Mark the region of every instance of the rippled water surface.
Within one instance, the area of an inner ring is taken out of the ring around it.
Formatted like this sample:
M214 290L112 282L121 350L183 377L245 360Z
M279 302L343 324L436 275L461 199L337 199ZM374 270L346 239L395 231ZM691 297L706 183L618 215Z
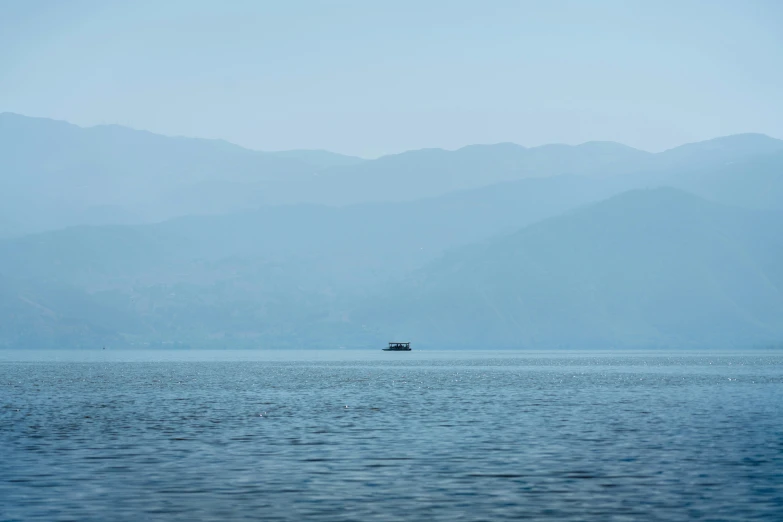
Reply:
M0 353L0 520L451 520L783 520L783 357L772 354L736 355L614 355L610 354L378 353L108 354Z

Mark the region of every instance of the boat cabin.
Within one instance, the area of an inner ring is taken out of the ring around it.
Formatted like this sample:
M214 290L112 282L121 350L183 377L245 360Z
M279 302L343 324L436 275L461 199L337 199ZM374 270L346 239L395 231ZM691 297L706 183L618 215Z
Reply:
M384 351L411 351L410 342L390 342L389 347L384 349Z

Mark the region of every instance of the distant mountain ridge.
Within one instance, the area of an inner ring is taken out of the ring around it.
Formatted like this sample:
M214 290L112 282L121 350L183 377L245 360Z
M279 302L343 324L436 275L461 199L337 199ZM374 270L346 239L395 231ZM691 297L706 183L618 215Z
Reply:
M215 260L231 257L304 257L319 265L343 265L346 271L339 281L342 286L363 284L367 281L362 274L400 276L439 255L443 250L515 230L544 218L552 217L577 206L597 201L615 193L613 188L593 184L584 178L562 176L549 178L529 178L412 202L371 203L341 207L308 204L284 206L271 206L234 214L186 216L155 224L114 226L78 226L0 241L0 273L12 273L18 276L58 281L94 290L113 278L112 273L140 277L170 261ZM389 247L394 247L395 255L388 256Z
M773 154L783 151L783 140L779 140L760 133L745 133L735 135L715 138L700 142L686 144L666 150L656 155L666 162L674 162L686 159L695 159L706 153L714 163L740 160L748 157Z
M405 285L398 285L358 310L358 322L381 324L382 331L402 332L432 346L472 347L477 346L545 348L660 347L720 347L767 346L779 343L783 336L783 254L783 215L748 211L717 205L672 188L627 192L583 209L534 224L513 234L454 251L411 276Z
M111 125L85 129L70 124L3 114L0 125L0 347L190 346L199 347L367 347L399 337L415 338L420 347L536 347L544 349L591 347L740 347L780 345L783 340L783 234L783 142L761 135L735 135L653 154L610 142L526 147L508 143L468 146L457 150L425 149L368 160L319 151L257 152L217 140L171 138Z
M411 221L378 220L375 205L344 210L325 207L283 207L243 216L184 218L163 224L138 227L80 227L0 242L0 347L93 347L106 342L118 347L181 343L196 347L368 347L404 335L423 348L741 348L779 345L783 337L783 213L747 210L713 203L672 188L626 192L600 202L581 204L577 192L561 200L565 213L543 206L537 216L561 214L526 226L512 226L512 206L489 216L479 200L473 192L410 208ZM508 186L498 186L484 196L486 205L498 204L497 190L511 201L523 199ZM548 178L523 181L545 185L549 195L567 195ZM454 212L465 213L450 226L445 219ZM411 203L382 204L387 210L400 209ZM267 227L275 223L289 223L279 231Z
M2 234L33 232L72 225L148 223L191 214L231 213L271 205L306 203L340 205L387 201L408 201L532 177L548 177L567 174L602 180L641 172L649 177L714 168L783 151L783 142L761 135L741 135L681 146L656 155L611 142L589 142L575 146L555 144L529 148L514 144L470 145L450 152L442 149L424 149L368 160L321 151L256 152L219 140L167 137L114 125L83 128L63 122L4 113L0 115L0 202L4 209Z
M314 167L323 169L324 168L339 167L358 164L368 160L361 158L332 152L324 150L295 149L293 150L265 152L266 154L283 158L294 159L308 164Z

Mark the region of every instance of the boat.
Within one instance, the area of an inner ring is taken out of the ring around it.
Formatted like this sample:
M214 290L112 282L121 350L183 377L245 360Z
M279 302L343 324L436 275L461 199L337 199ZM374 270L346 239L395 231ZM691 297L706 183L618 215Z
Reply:
M381 349L384 351L411 351L410 342L390 342L388 348Z

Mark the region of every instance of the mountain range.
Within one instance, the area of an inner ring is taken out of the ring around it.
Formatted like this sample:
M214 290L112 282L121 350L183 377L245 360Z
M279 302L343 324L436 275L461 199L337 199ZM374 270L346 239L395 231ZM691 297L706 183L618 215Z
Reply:
M653 347L733 347L777 345L783 341L783 164L783 141L756 134L729 136L653 154L608 141L526 148L516 144L474 145L453 151L426 149L369 160L320 151L257 152L216 140L172 138L115 126L84 128L56 121L2 113L0 120L0 331L0 347L185 346L294 348L375 346L397 338L413 339L422 347L506 348Z
M163 136L113 125L83 128L64 122L5 113L0 116L0 234L7 236L78 225L131 224L151 223L186 215L222 214L255 209L259 206L306 203L344 206L364 203L410 201L521 179L567 175L585 177L598 181L615 180L618 191L658 184L691 183L685 188L699 193L702 183L692 178L719 168L727 171L722 188L714 187L716 197L734 197L739 172L750 170L761 179L743 179L743 185L768 184L775 180L756 172L773 171L783 164L783 141L749 133L681 146L655 155L616 143L590 142L575 146L551 145L529 148L514 144L474 145L455 150L424 149L368 160L321 151L256 152L223 141ZM768 194L769 204L774 205L781 190L779 183ZM762 166L747 166L747 162L768 162Z
M712 203L674 188L630 191L582 209L532 225L514 233L454 251L416 272L382 299L376 299L362 314L363 322L383 324L386 329L439 346L469 347L474 346L548 348L665 347L669 346L722 348L773 345L783 334L783 214L752 211Z

